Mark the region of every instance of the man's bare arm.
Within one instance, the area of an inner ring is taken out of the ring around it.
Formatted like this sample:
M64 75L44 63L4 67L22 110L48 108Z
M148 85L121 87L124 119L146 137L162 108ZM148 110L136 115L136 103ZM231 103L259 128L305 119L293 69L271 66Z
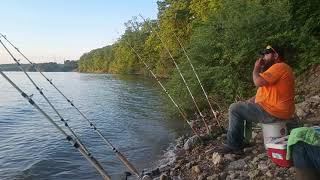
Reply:
M268 83L264 78L259 75L261 66L262 65L261 60L262 60L261 58L257 60L254 67L253 73L252 77L253 75L253 81L256 87L259 87L268 85Z

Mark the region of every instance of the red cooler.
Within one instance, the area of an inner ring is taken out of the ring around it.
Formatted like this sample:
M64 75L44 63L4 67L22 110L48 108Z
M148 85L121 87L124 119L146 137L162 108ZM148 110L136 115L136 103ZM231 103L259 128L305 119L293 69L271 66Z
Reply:
M274 163L282 167L288 167L292 166L292 161L290 160L286 160L287 145L288 137L289 136L284 136L286 137L278 138L273 140L269 143L266 144L267 149L267 153L268 155Z

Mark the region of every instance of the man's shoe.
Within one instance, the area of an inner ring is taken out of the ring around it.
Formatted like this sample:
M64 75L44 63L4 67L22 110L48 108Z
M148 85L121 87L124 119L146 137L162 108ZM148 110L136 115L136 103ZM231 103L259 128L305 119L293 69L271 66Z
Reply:
M238 155L243 153L243 150L241 149L236 149L232 148L228 145L227 144L223 144L219 146L218 146L214 149L214 153L215 152L223 154L236 154Z

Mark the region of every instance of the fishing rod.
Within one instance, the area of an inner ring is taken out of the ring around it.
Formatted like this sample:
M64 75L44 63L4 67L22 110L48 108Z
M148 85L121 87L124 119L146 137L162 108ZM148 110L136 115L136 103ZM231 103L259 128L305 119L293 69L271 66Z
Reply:
M89 155L90 155L90 153L80 140L73 130L71 128L67 122L61 115L58 111L50 101L39 86L37 85L22 66L20 63L13 55L1 40L0 41L0 42L5 49L15 62L17 65L24 73L34 86L37 90L50 106L58 116L60 118L61 122L63 122L65 127L68 129L75 138L78 143L85 152Z
M166 50L171 58L183 81L189 93L198 112L201 117L202 120L205 125L207 132L208 135L210 132L210 131L209 127L204 118L204 117L201 112L199 108L191 91L184 77L181 72L179 67L172 55L170 51L165 44L158 33L145 19L142 15L139 15L147 25L151 31L153 31L159 39L163 46Z
M102 139L107 145L111 147L112 150L123 164L133 173L140 179L142 178L139 172L132 163L130 163L126 157L112 145L112 144L101 132L92 121L89 120L84 113L81 112L78 107L76 107L74 103L56 86L41 70L31 61L15 46L2 34L0 32L0 36L1 36L21 55L32 65L32 67L36 69L59 93L60 94L64 97L71 106L76 109L77 112L88 122L90 126Z
M100 173L104 180L109 180L111 179L107 172L105 171L101 165L92 155L88 155L84 149L80 146L76 139L66 133L61 127L56 124L52 118L35 103L32 98L23 91L7 76L3 72L1 68L0 69L0 73L26 100L35 108L42 114L46 117L49 122L53 125L65 136L67 141L71 143L73 147L75 147L80 153L82 155L93 165L96 170Z
M131 46L129 42L125 41L125 42L137 56L138 58L145 66L156 80L161 87L168 96L170 100L171 100L175 107L176 107L183 118L187 123L190 127L195 135L199 138L200 141L202 141L201 137L200 136L196 131L191 124L191 123L187 118L185 114L182 110L176 103L172 97L163 85L159 79L154 73L151 69L141 57L135 49Z
M207 94L206 91L205 91L203 86L193 65L184 47L177 36L175 32L173 32L174 37L175 37L183 51L193 71L203 92L210 107L212 113L217 122L218 125L221 129L221 125L219 121L217 116L217 112L213 110L213 108L210 102Z

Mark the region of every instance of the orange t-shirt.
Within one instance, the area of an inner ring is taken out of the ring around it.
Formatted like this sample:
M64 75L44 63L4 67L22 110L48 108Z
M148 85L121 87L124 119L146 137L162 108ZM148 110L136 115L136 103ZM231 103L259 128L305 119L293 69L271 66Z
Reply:
M272 65L269 69L259 75L266 80L270 84L266 86L259 87L256 94L255 101L257 103L266 111L273 116L282 119L287 119L291 118L294 113L295 109L294 98L294 76L291 67L284 63L277 63Z

